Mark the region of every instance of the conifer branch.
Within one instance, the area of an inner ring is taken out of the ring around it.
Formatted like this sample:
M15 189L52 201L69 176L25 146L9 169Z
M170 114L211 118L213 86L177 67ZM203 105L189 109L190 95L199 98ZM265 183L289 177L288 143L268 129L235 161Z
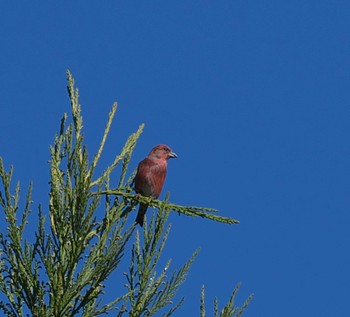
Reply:
M39 205L38 214L38 226L32 242L24 237L32 206L32 183L28 189L23 208L20 204L20 185L18 181L13 191L11 185L13 169L5 170L3 162L0 157L0 210L4 214L7 227L5 232L0 234L0 291L6 300L0 301L0 309L6 316L15 317L30 316L51 317L98 316L116 310L116 317L128 317L151 316L161 311L165 317L170 316L181 306L184 297L174 304L173 300L181 285L185 280L190 267L198 253L197 250L183 267L170 273L171 259L159 272L159 261L170 231L170 226L165 226L170 210L192 216L198 216L225 223L236 224L237 220L216 215L217 210L209 208L176 205L168 202L169 195L162 201L132 194L132 184L136 169L128 177L129 163L138 139L144 128L143 123L127 140L121 151L104 171L93 180L94 173L100 160L117 107L116 102L112 107L101 142L90 164L87 148L84 143L83 124L78 90L74 86L74 80L71 73L67 71L68 89L71 105L71 124L66 113L62 116L58 132L50 149L50 188L48 209ZM135 239L131 247L131 258L128 271L124 274L127 282L126 289L122 287L120 279L116 278L115 294L110 302L103 301L106 282L119 267L135 233ZM158 213L153 213L149 223L140 232L133 223L129 227L127 216L137 203L145 203L158 209ZM234 306L234 299L237 289L224 309L226 315L219 315L225 317L234 311L239 317L250 301L251 296L240 309ZM120 175L115 189L110 188L111 173L121 161L122 163ZM203 313L204 317L204 287L203 289Z
M187 206L183 206L171 203L166 202L165 204L166 208L173 210L188 216L196 216L200 217L205 218L219 222L230 224L239 224L239 221L231 218L215 215L211 213L219 212L215 209L203 207ZM116 189L111 189L109 190L104 190L90 193L94 196L97 195L110 195L121 196L132 201L139 203L143 203L147 204L152 207L159 208L164 204L164 201L159 200L148 197L132 194L130 193L131 189L122 189L124 190Z
M156 268L171 227L165 228L165 222L170 212L164 207L159 210L157 217L153 212L149 226L146 221L142 236L143 244L142 246L139 231L136 231L136 241L132 250L132 260L129 272L125 273L128 282L127 289L134 292L134 296L129 299L130 310L129 317L146 316L152 316L168 305L172 304L172 300L181 284L185 281L186 276L191 265L199 251L195 252L187 263L177 272L175 271L169 279L167 275L170 264L170 259L158 276ZM170 316L182 303L184 299L180 299L180 301L172 307L164 316Z
M91 166L88 173L87 178L89 178L91 177L98 162L102 153L105 143L107 139L108 134L117 109L117 103L114 103L111 111L109 114L108 120L104 133L100 146L96 155L95 156Z
M202 285L201 291L200 308L200 317L205 317L205 289L204 285Z
M253 297L253 294L251 294L241 307L235 305L235 298L240 287L240 284L237 284L237 285L234 289L228 302L219 313L219 309L218 300L216 297L214 300L214 317L240 317L246 308ZM202 287L200 305L200 317L205 317L205 293L204 284Z

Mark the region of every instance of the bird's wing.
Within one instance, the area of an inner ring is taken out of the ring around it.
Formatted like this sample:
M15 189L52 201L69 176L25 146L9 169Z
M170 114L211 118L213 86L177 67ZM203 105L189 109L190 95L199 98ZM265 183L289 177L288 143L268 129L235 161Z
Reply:
M166 163L165 163L147 158L140 162L138 168L137 173L135 177L135 191L145 196L149 196L154 198L158 198L162 189L166 174Z

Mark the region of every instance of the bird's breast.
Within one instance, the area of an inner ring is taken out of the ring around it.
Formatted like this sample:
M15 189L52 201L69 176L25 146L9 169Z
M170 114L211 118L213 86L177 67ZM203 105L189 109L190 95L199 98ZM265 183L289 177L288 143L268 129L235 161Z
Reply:
M153 197L154 198L158 198L162 190L164 183L166 175L167 167L167 162L164 160L157 160L146 158L139 164L137 174L135 178L135 190L145 196Z

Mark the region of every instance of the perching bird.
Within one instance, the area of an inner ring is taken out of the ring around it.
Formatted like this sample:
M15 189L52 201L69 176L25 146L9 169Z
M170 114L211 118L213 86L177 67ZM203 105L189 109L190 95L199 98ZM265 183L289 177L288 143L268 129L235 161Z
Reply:
M162 190L166 175L167 171L167 161L171 158L177 158L177 156L167 145L161 144L154 147L150 152L147 158L146 158L140 162L137 169L137 173L134 180L136 193L140 194L143 196L150 197L154 199L158 198ZM140 203L139 210L135 221L142 227L143 226L144 216L148 208L147 204Z

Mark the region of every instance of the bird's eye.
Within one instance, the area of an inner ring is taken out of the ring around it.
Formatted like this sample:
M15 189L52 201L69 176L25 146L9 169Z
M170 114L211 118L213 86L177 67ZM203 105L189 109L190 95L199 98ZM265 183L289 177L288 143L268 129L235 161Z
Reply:
M170 152L169 148L164 147L163 150L167 152Z

